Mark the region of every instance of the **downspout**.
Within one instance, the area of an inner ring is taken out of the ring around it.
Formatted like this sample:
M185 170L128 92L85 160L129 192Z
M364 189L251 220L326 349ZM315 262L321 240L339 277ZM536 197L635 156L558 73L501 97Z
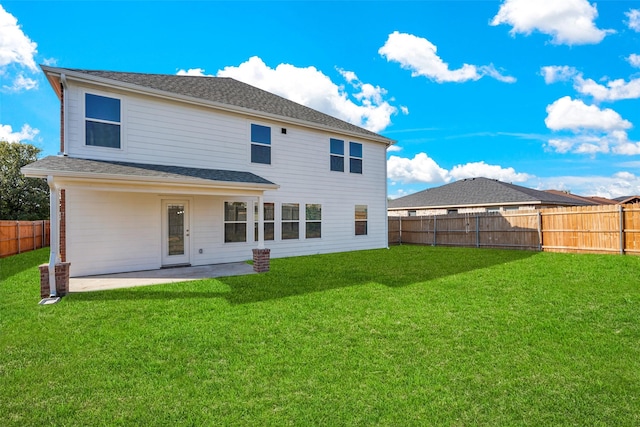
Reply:
M50 251L49 268L48 272L49 276L49 283L50 297L57 297L55 274L55 267L59 260L59 196L58 189L51 174L47 178L47 182L50 189Z
M387 150L391 144L387 144L385 150L385 159L384 163L385 167L384 170L385 184L384 188L385 206L385 214L386 216L385 221L385 234L387 242L386 248L388 249L390 248L389 243L389 226L388 197L388 175L387 154Z
M67 145L66 147L67 139L67 123L66 117L68 112L67 107L68 103L66 93L68 87L67 82L66 75L62 72L60 76L60 81L62 88L61 93L62 101L61 124L62 128L61 137L61 155L67 156Z

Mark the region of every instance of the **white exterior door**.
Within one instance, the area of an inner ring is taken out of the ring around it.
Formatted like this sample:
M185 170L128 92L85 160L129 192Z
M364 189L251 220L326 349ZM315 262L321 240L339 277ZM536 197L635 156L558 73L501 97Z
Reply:
M190 245L189 206L189 201L171 200L163 200L162 205L163 212L162 215L162 266L190 264Z

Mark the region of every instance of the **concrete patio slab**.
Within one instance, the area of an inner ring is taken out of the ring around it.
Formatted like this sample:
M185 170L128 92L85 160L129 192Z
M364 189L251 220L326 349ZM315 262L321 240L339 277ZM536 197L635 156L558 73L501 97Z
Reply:
M122 273L70 278L69 287L69 292L81 292L105 290L141 286L197 280L219 277L255 274L253 267L245 262L218 264L213 265L180 267Z

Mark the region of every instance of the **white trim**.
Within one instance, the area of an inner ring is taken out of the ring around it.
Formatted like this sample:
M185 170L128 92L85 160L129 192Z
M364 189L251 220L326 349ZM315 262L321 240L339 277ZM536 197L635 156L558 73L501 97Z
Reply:
M90 149L107 153L113 153L117 151L125 154L127 151L126 147L125 128L126 117L125 110L126 101L124 96L110 92L95 91L97 90L83 88L80 92L81 96L80 102L82 115L82 124L83 124L81 132L82 140L82 146ZM98 123L115 124L119 125L120 129L120 147L118 148L92 145L87 145L86 136L86 124L87 120ZM87 118L86 113L86 94L120 100L120 122L115 122L101 119ZM69 115L65 110L65 116Z

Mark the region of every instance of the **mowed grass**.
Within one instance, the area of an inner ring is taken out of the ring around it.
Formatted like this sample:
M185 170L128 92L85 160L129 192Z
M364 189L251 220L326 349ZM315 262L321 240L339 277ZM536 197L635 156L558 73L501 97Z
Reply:
M377 250L272 260L272 271L264 274L70 295L54 306L39 306L38 264L47 261L46 249L0 260L0 418L2 425L263 425L398 426L425 425L640 426L640 258L631 256L558 254L512 251L402 246Z

